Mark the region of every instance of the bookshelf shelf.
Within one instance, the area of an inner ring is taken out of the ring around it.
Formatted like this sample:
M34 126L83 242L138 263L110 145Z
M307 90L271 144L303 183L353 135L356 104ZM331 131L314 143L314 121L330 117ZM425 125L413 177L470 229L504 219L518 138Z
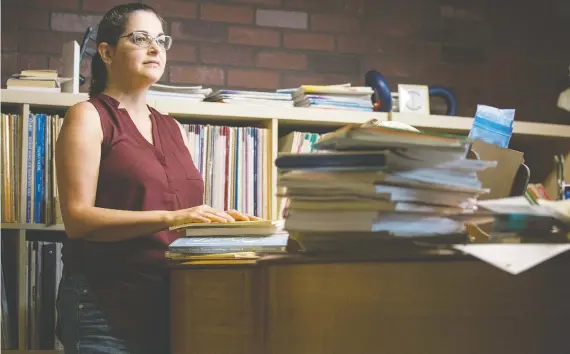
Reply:
M2 103L17 104L28 104L34 106L56 107L63 108L70 107L75 104L84 101L88 99L88 95L86 94L59 93L47 92L37 92L2 89L0 92L0 100Z
M52 231L65 231L64 225L57 224L57 225L34 224L18 223L2 223L0 227L7 230L11 229L13 230L17 230Z
M149 104L165 114L169 114L182 121L191 118L198 118L213 121L211 122L232 120L241 121L268 121L276 118L281 125L308 126L334 126L353 123L361 123L374 118L384 121L391 120L406 123L421 129L459 134L467 134L471 128L474 119L469 117L432 115L425 115L409 113L399 113L357 112L334 110L293 107L267 107L225 104L206 102L183 102L178 99L170 99L160 98L151 100ZM39 107L48 106L58 108L67 108L88 98L87 94L54 93L21 91L2 89L0 93L0 101L4 104L26 104ZM570 138L570 125L564 125L514 121L514 136L521 136L538 139L565 139Z
M473 118L453 116L429 115L430 116L410 113L391 113L390 120L402 122L416 127L422 129L458 134L468 134L473 124ZM513 137L524 137L543 140L544 139L570 139L570 125L564 125L541 123L514 121Z

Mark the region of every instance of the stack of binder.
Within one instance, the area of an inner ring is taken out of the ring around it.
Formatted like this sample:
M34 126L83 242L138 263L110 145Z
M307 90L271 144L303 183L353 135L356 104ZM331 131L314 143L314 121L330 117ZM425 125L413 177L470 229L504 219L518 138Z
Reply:
M286 191L281 196L289 199L285 213L285 228L305 251L340 250L360 245L366 248L372 243L389 239L400 239L455 243L465 241L464 222L475 216L477 196L486 192L477 177L477 172L496 166L496 161L471 160L467 158L471 142L460 137L431 134L368 124L360 125L349 125L321 138L313 147L320 153L281 154L276 161L276 166L285 172L278 178L278 185Z

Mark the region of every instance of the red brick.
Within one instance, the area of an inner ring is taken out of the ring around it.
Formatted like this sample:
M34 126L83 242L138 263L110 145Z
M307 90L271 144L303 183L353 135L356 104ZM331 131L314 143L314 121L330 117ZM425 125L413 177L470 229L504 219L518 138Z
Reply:
M84 33L88 27L96 27L101 20L101 16L95 15L85 15L65 13L51 13L51 29L55 31L72 32Z
M235 3L251 4L270 5L277 5L281 4L281 0L230 0L230 2Z
M19 42L18 39L18 33L15 31L2 30L1 33L1 46L2 52L9 51L17 51Z
M216 64L242 66L253 66L254 60L254 55L253 48L249 47L243 47L231 45L207 45L205 44L200 46L200 59L203 64Z
M410 36L414 30L413 25L414 23L409 20L405 18L388 17L380 19L376 18L369 18L364 21L364 32L374 34L380 34L383 36L396 37L400 38Z
M226 24L201 21L176 21L171 24L172 37L174 37L174 41L181 39L197 41L216 42L225 42L228 36L228 30Z
M197 5L195 2L187 1L165 0L161 0L155 6L153 3L145 2L143 3L147 3L154 7L160 16L164 17L177 18L182 18L193 19L197 17Z
M56 70L60 73L64 72L63 71L63 61L61 56L51 56L49 58L48 69ZM80 62L80 72L83 76L87 78L87 81L89 81L91 74L91 59L85 59Z
M269 29L252 28L236 27L229 27L229 42L239 44L240 44L269 47L279 47L279 32L275 30Z
M338 55L319 54L311 55L311 68L313 72L320 73L334 73L343 74L354 75L358 73L360 68L360 61L353 57Z
M54 54L61 54L64 42L65 43L72 40L77 40L77 35L73 33L46 31L27 31L20 35L19 50L24 52Z
M301 85L319 85L340 84L349 82L355 85L360 85L363 80L352 76L340 75L329 75L323 74L321 75L308 73L306 74L283 74L282 81L282 87L287 88L295 88Z
M360 28L359 22L358 18L352 16L348 16L329 14L315 14L311 16L310 26L312 30L328 32L341 33L351 33L358 32Z
M202 3L200 6L200 18L204 20L225 22L232 23L241 23L246 24L253 23L254 17L254 11L252 8L236 5L230 5L211 3Z
M171 49L167 51L167 60L174 61L195 62L197 57L196 52L196 46L192 44L176 41L174 41Z
M422 61L436 61L439 55L439 46L429 43L424 43L414 42L410 40L405 40L387 37L377 37L373 38L369 38L370 48L370 54L379 54L391 59L410 58L422 58Z
M24 10L26 11L21 11L19 19L20 21L20 28L31 29L36 29L45 30L49 29L50 18L50 14L48 10L28 9Z
M265 89L275 89L279 88L279 74L275 72L262 71L258 70L230 69L228 73L228 86L231 88L242 88Z
M257 54L256 59L256 66L258 67L293 70L302 70L307 68L307 58L305 54L271 51L262 51Z
M472 9L460 8L453 6L448 5L444 5L440 7L440 16L445 19L448 18L461 21L483 21L482 9Z
M283 0L282 7L288 9L295 9L316 12L322 12L325 8L327 13L350 14L357 14L361 15L367 12L366 8L371 2L371 0L333 0L335 1L327 0Z
M324 0L282 0L282 7L286 9L306 10L309 11L318 11L324 8L328 8L326 3L330 3L330 1Z
M1 70L2 74L12 75L18 71L17 60L17 53L13 52L14 53L9 53L2 50L1 59ZM3 86L5 84L5 80L3 80L2 82Z
M22 22L20 15L24 12L21 7L17 6L6 6L6 4L2 4L1 13L1 25L2 33L8 30L17 30Z
M126 3L126 0L82 0L82 11L89 11L101 13L103 14L112 9L114 7ZM67 1L65 0L57 0L60 1Z
M410 60L405 59L399 60L387 60L377 56L375 57L367 57L363 58L361 68L362 72L366 72L370 70L376 70L386 76L390 76L402 78L412 77L415 73L415 64Z
M418 82L419 83L427 85L445 85L454 87L461 84L460 79L461 69L460 65L446 64L435 62L421 62L417 68L417 71L415 76Z
M47 69L49 64L48 57L47 55L35 54L19 53L18 56L18 70L39 69Z
M293 49L308 50L333 51L335 46L334 37L324 34L313 34L301 32L285 32L283 35L283 43L284 47Z
M38 9L61 10L79 10L79 0L23 0L22 2L25 8L30 9ZM97 0L95 1L85 1L88 2L99 3L103 0Z
M190 65L186 66L174 66L170 66L170 82L175 83L200 84L203 85L224 85L225 81L225 74L223 69L215 67Z
M337 50L339 53L356 54L362 54L369 53L372 49L371 44L367 37L363 36L347 35L342 35L337 38Z

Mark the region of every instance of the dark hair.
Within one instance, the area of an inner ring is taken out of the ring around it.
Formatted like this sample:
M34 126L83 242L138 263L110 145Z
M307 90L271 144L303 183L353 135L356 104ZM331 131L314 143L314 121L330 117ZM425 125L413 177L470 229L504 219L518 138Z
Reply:
M130 14L137 11L146 11L154 13L158 17L160 21L164 23L164 21L152 7L148 5L140 3L128 3L114 7L106 13L100 22L97 29L96 43L97 47L100 43L105 42L111 45L116 45L120 36L122 35L126 27L128 19ZM108 79L108 75L106 67L98 51L92 56L91 69L91 82L89 96L92 97L102 92L106 87Z

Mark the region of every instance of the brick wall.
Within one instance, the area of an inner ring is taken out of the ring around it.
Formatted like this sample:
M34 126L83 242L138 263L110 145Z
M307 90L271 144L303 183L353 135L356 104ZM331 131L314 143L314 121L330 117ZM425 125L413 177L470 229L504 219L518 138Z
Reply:
M543 1L503 0L259 0L144 0L148 4L156 6L168 22L168 30L174 37L174 46L168 53L169 65L162 81L177 84L202 84L207 86L271 90L307 83L326 84L349 82L362 85L364 72L376 68L387 77L393 90L401 83L439 84L451 87L459 97L460 115L472 116L477 103L517 108L517 120L570 123L570 115L554 107L561 83L566 80L570 63L569 12L564 0ZM85 28L98 22L102 14L112 6L127 0L2 0L2 85L11 73L27 68L59 68L62 43L69 40L80 41ZM89 75L89 62L83 62L82 73Z

